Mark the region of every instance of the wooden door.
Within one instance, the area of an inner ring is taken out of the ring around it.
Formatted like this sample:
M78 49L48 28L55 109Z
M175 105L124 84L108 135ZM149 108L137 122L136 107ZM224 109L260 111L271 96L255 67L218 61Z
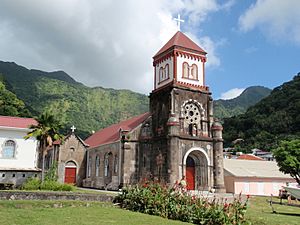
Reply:
M65 170L65 181L64 181L65 183L76 184L76 168L72 167L66 167Z
M187 186L187 190L194 190L195 188L195 167L186 167L186 178Z
M195 190L195 163L193 158L189 156L187 157L186 166L186 178L187 186L187 190Z

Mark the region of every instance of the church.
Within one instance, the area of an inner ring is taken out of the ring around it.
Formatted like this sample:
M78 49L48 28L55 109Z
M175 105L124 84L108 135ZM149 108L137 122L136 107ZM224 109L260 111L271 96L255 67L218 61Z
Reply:
M150 103L149 112L135 117L103 129L88 137L84 142L89 146L86 156L87 161L86 170L86 177L83 181L83 187L116 190L125 185L138 183L146 179L152 179L168 185L172 185L184 177L187 182L187 189L192 190L211 190L217 192L225 192L223 168L223 150L222 125L213 118L213 102L209 87L205 85L205 72L206 52L183 33L179 31L153 56L154 80L154 88L150 94Z

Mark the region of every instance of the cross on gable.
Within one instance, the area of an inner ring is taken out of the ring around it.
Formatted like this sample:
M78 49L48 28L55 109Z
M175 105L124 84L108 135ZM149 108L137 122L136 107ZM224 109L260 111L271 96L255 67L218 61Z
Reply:
M71 129L72 133L74 133L74 132L76 129L77 128L73 125L70 129Z
M185 21L180 18L180 14L178 14L178 17L173 19L176 21L177 21L177 25L179 32L180 30L180 23Z

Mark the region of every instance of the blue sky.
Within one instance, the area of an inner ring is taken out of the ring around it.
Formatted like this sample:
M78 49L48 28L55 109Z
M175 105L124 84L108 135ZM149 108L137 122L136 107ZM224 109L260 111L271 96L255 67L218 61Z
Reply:
M287 40L285 36L278 36L272 37L268 32L264 32L271 22L256 26L252 30L243 31L239 21L241 16L245 14L250 7L253 7L256 1L235 1L230 9L218 11L210 14L204 23L197 27L197 36L208 36L217 43L221 43L217 46L216 54L220 60L220 65L207 68L207 83L210 87L215 98L219 98L223 93L233 89L239 89L228 96L232 96L236 93L238 93L247 87L255 85L260 85L273 88L293 78L300 70L300 42L293 40ZM299 30L299 19L296 25ZM280 21L273 21L275 24L280 23ZM183 29L188 29L184 24ZM299 0L297 9L299 9ZM291 19L290 23L294 23ZM291 31L287 28L287 32Z
M174 34L177 30L176 23L173 19L179 12L185 21L181 30L208 52L208 60L206 70L206 84L210 86L214 98L232 98L239 94L244 88L255 85L260 85L273 88L289 80L300 71L300 19L298 15L300 11L300 0L250 0L246 1L234 0L127 0L120 1L106 0L97 1L91 0L45 0L41 1L31 0L18 1L14 0L2 0L0 10L0 61L12 61L29 68L51 71L63 70L69 74L78 81L92 87L97 86L120 89L128 89L149 95L153 87L153 78L152 57Z

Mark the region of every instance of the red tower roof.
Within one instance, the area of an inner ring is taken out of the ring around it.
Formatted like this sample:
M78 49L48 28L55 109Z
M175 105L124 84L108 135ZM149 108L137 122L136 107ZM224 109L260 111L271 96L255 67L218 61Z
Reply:
M35 119L31 118L22 118L18 117L4 116L0 116L0 127L5 127L22 128L29 128L30 125L37 125L37 121Z
M115 142L121 139L120 134L120 129L128 131L130 131L135 128L147 119L150 115L148 112L121 122L117 124L112 125L96 132L96 133L87 138L85 141L90 147L91 148L96 147L101 145Z
M182 47L183 48L194 51L204 54L208 54L206 52L195 43L189 38L184 34L182 32L178 31L155 55L154 57L156 57L169 49L174 46Z

